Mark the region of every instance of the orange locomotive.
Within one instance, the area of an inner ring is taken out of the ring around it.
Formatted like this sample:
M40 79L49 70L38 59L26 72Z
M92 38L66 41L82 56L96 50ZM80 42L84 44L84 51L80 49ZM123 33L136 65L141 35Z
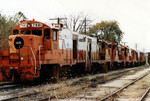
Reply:
M143 65L147 62L146 61L144 57L144 52L139 52L139 57L138 61L139 65Z
M127 67L129 59L128 50L126 47L122 46L119 47L116 43L112 43L104 40L100 40L94 37L87 36L85 35L79 34L68 29L66 29L60 24L47 25L43 23L36 21L32 20L28 21L26 20L20 22L20 24L13 28L12 33L9 37L9 47L8 51L0 51L1 56L0 59L0 80L27 81L32 81L37 78L41 78L44 80L50 78L56 80L61 76L67 75L71 73L75 75L75 74L89 72L94 72L101 71L106 72L110 69L114 69L116 67L122 66Z
M9 38L9 50L6 55L7 59L1 59L0 78L0 80L31 81L37 78L41 77L45 79L51 77L55 79L59 78L61 72L62 76L63 75L70 70L79 72L90 71L91 69L91 59L94 58L96 59L96 48L96 43L97 39L93 38L73 32L68 29L61 29L61 24L59 24L52 26L51 27L43 23L36 21L32 20L30 21L21 21L20 24L13 28L11 37L10 35ZM4 53L1 57L5 58L4 57ZM68 70L68 67L72 67L70 68ZM80 37L81 43L79 40ZM92 55L90 55L93 54L93 58Z

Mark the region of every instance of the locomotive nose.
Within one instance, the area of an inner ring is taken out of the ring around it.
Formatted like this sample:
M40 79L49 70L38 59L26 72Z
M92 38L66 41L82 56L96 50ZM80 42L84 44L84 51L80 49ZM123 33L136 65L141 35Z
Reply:
M16 37L14 41L14 45L16 49L21 49L24 45L24 40L20 37Z

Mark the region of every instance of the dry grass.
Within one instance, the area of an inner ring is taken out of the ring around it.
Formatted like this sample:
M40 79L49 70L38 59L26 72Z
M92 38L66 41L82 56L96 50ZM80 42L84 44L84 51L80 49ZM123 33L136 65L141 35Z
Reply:
M62 98L66 98L72 95L78 94L80 91L80 93L85 91L86 90L85 88L93 88L97 87L97 85L91 86L88 85L93 83L94 85L94 82L101 81L101 82L111 79L115 77L117 77L118 74L123 73L123 71L118 72L120 73L117 72L111 73L107 75L98 76L98 75L92 78L85 78L81 79L78 81L72 83L71 86L66 86L68 87L64 86L66 87L63 86L59 88L59 92L55 91L55 93L53 93L53 97L54 95L56 99L59 98L57 99ZM144 70L140 68L137 70L132 70L131 72L127 72L126 76L127 75L131 75L134 74L139 71ZM105 95L111 94L110 93L113 91L109 89L109 91L108 89L105 93ZM84 88L84 89L83 91L82 88ZM50 97L52 95L51 93ZM119 93L118 95L120 95Z
M90 90L88 89L91 88L96 88L97 86L98 85L94 85L95 82L100 81L102 82L113 78L117 76L119 74L123 73L122 76L123 74L130 75L135 74L136 72L144 70L142 68L138 68L140 69L130 71L129 73L128 70L125 70L115 71L105 74L98 74L90 76L84 77L77 79L69 80L57 83L58 84L46 84L39 86L31 88L30 90L25 93L32 92L42 92L40 96L48 96L49 98L49 100L54 99L66 98L70 97L74 95L76 95L82 92L82 93ZM107 90L105 93L106 95L109 94L110 94L111 90ZM92 84L93 82L93 85L92 86L88 86ZM146 87L146 85L143 85L143 87ZM21 97L18 99L22 99ZM119 96L121 95L119 94L118 94ZM49 90L52 89L54 90ZM99 97L100 99L100 96Z

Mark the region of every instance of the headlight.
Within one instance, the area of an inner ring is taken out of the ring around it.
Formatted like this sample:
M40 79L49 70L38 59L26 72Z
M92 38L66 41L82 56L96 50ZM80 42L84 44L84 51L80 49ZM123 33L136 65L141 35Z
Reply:
M24 45L24 40L20 37L16 37L14 41L14 45L16 49L21 49Z
M22 60L25 58L21 57L21 61Z

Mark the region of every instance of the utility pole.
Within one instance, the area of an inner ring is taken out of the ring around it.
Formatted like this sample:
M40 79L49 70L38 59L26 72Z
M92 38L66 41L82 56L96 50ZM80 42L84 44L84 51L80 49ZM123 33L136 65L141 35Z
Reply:
M87 30L86 30L88 25L87 22L92 20L87 20L86 16L84 20L82 20L84 24L84 34L87 34Z
M66 19L68 18L61 18L57 17L59 18L53 18L48 20L57 20L57 23L60 24L60 20Z
M143 52L145 52L145 48L143 48Z
M124 45L125 47L126 43L129 43L127 42L122 42Z
M87 20L85 16L85 26L84 24L85 33L86 35L86 25L87 27L86 22Z
M138 43L135 43L135 48L137 52Z

